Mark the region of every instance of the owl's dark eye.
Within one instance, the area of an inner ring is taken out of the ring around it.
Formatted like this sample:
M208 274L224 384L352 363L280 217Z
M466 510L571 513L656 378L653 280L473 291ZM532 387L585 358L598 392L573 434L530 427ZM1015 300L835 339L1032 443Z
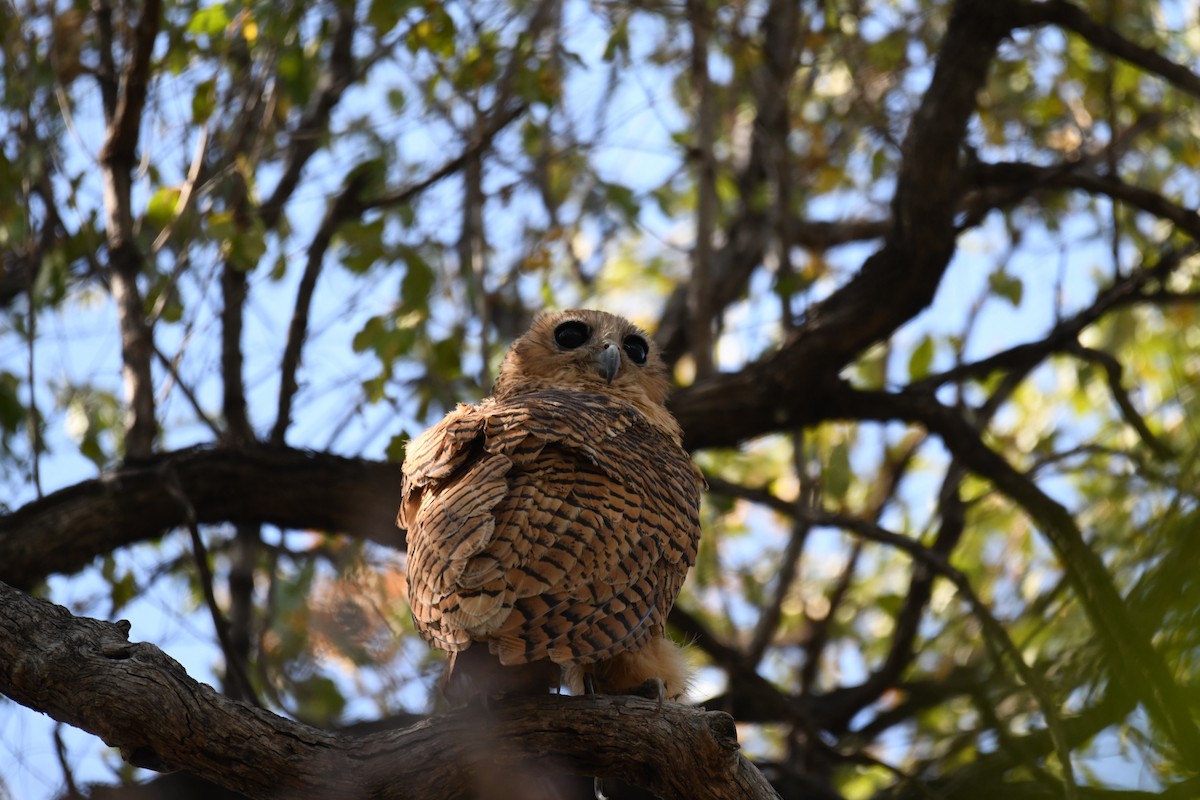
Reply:
M577 320L570 320L560 324L555 328L554 335L555 342L564 349L575 349L586 343L590 337L591 331L585 323Z
M625 337L622 344L624 350L631 361L638 365L642 365L646 363L649 350L649 346L645 339L636 335L630 335Z

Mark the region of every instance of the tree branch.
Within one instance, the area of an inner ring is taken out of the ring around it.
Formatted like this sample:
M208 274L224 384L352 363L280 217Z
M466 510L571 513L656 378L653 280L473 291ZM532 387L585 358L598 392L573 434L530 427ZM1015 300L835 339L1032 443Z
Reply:
M259 213L266 228L271 231L278 224L284 205L297 187L304 167L315 152L322 138L327 132L331 113L356 76L352 47L356 26L354 2L338 2L333 4L336 12L336 23L331 37L332 43L328 63L308 108L289 137L283 172L270 197L261 206Z
M324 262L324 257L338 228L348 220L369 210L393 207L408 203L414 197L460 169L489 146L497 134L524 111L523 104L497 110L490 121L456 158L451 159L426 178L399 191L370 197L365 195L365 187L374 177L368 168L362 168L348 176L342 190L330 204L321 225L309 246L307 264L299 286L288 337L281 363L281 379L276 418L269 440L273 445L282 446L285 442L286 432L290 422L292 404L298 388L296 376L308 327L308 316L313 292Z
M1067 0L1046 0L1042 2L1020 4L1023 26L1051 23L1078 34L1095 47L1161 77L1182 91L1200 98L1200 76L1183 65L1172 61L1156 51L1136 44L1110 28L1093 20L1085 10Z
M782 398L801 406L819 395L807 384L800 392L780 382L779 375L806 376L810 382L831 378L854 357L929 305L956 246L955 218L964 185L959 160L967 122L976 109L976 93L985 81L991 60L1001 39L1008 33L1007 5L973 0L960 0L955 4L928 90L910 124L892 204L893 224L882 248L872 255L849 283L812 308L789 342L773 356L734 375L719 375L684 389L674 397L671 405L686 430L685 445L691 449L745 439L765 422L774 430L789 422L778 410ZM742 409L733 416L724 411L720 425L688 425L697 416L710 416L714 404L728 404L729 397L739 397Z
M132 207L132 175L148 85L150 61L162 14L161 0L147 0L132 35L131 55L121 75L120 88L109 116L104 144L100 154L104 187L103 196L105 231L108 250L112 293L117 306L121 340L123 378L128 406L124 444L126 458L146 458L151 454L157 429L151 367L152 354L151 334L137 280L145 260L134 238ZM102 24L106 6L101 6Z
M1052 188L1073 188L1092 194L1103 195L1170 222L1196 239L1200 240L1200 217L1196 211L1172 202L1156 192L1127 183L1112 175L1103 175L1077 168L1082 165L1072 164L1041 166L1018 162L978 163L974 168L981 186L1021 187L1027 189Z
M189 677L179 664L152 644L128 642L129 624L73 617L65 608L34 598L0 583L0 691L18 702L99 736L131 763L157 770L179 769L256 799L285 796L401 798L462 797L481 787L507 781L519 786L529 780L526 770L544 775L550 763L563 775L593 775L618 778L663 796L717 800L779 797L760 773L739 753L733 721L727 714L626 696L538 697L495 703L487 710L471 707L441 715L405 729L358 736L319 730L234 701Z
M687 16L690 22L691 46L690 73L695 104L693 120L696 133L693 158L696 174L696 203L691 277L687 283L687 311L690 321L691 350L697 376L706 378L714 369L714 309L710 307L712 294L710 287L713 261L713 236L717 209L715 137L717 111L708 72L708 40L712 23L707 0L687 0Z
M843 383L840 391L832 391L825 400L847 418L862 420L899 420L921 424L940 437L953 456L1021 507L1038 526L1058 554L1063 567L1120 679L1130 691L1140 694L1150 715L1181 752L1200 752L1200 733L1165 662L1141 627L1136 625L1102 560L1088 544L1070 512L983 442L979 432L959 413L939 403L932 395L909 392L856 391Z
M103 476L64 488L0 518L0 580L21 588L31 587L52 574L73 572L87 565L92 559L120 547L156 537L187 522L187 511L170 490L169 482L176 479L195 510L197 522L269 523L283 527L347 532L402 549L404 538L394 524L400 480L400 465L290 449L217 449L190 449L159 455L147 462L125 466Z
M771 224L758 199L769 172L779 165L768 149L776 144L764 131L774 132L787 126L786 111L787 84L795 73L796 49L801 38L787 20L796 18L791 0L773 0L759 24L763 58L753 75L757 114L747 163L737 178L741 207L726 227L724 244L714 252L709 252L705 278L707 296L700 304L711 319L694 320L698 299L688 285L680 286L668 301L656 332L656 339L668 363L673 363L689 349L694 351L702 347L692 339L702 325L708 331L723 310L739 296L753 271L761 264L767 243L773 233ZM702 160L700 182L714 157L712 153L705 154L703 144L698 142L699 154ZM697 236L712 237L713 231L700 226L698 218ZM693 20L693 33L700 22Z

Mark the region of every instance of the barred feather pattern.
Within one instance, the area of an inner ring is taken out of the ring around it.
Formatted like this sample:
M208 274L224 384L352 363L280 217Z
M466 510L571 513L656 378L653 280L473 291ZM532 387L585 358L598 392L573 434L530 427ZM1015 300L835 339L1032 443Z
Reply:
M676 437L652 424L636 406L597 392L544 389L460 407L409 445L398 524L408 530L410 603L418 629L429 644L454 653L482 641L504 666L547 660L564 666L598 663L641 648L664 635L664 621L697 554L701 478Z

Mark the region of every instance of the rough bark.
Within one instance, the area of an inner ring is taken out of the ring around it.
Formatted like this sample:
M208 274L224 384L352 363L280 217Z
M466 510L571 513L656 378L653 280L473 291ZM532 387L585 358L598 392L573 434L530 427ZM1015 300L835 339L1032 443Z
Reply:
M394 523L400 483L400 465L290 449L195 449L163 455L63 489L0 518L0 579L22 589L33 586L50 574L74 572L97 556L161 534L186 523L193 512L197 523L268 523L285 527L347 532L401 548L404 540Z
M525 766L544 783L551 763L564 774L618 778L663 796L705 799L778 797L767 781L739 752L733 720L727 714L626 696L538 697L492 703L488 709L470 707L434 717L405 729L362 735L323 731L232 700L189 677L183 667L152 644L129 642L130 624L73 617L66 609L0 584L0 691L24 705L99 736L132 763L158 770L182 770L253 798L305 797L442 798L497 795L497 784L527 779ZM521 789L529 797L538 794L537 781Z

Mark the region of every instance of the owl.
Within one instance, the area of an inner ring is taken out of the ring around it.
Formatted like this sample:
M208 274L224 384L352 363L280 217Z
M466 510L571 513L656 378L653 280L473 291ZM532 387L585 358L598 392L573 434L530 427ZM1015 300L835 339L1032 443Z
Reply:
M682 652L665 637L664 622L697 555L702 477L681 445L681 428L664 405L669 390L662 359L647 334L623 318L595 310L571 310L541 315L507 353L490 396L477 405L461 405L407 447L398 524L407 531L409 601L417 629L428 643L451 654L445 693L452 699L548 691L564 682L574 692L622 693L653 680L664 697L676 699L686 690L687 670Z

